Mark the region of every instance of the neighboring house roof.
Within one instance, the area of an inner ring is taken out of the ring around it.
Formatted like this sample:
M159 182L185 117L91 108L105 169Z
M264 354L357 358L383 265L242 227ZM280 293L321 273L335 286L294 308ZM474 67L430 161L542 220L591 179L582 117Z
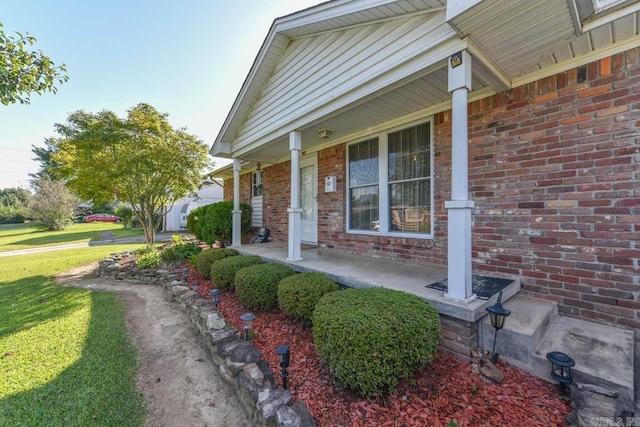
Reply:
M313 130L325 125L345 130L342 135L338 132L334 140L362 129L370 129L382 120L417 112L431 106L445 107L449 100L445 58L456 51L466 48L474 58L474 90L469 99L478 99L640 45L637 22L640 18L640 2L625 0L458 0L447 3L443 0L334 0L276 19L270 29L243 85L210 151L214 155L226 157L238 156L247 161L275 162L281 160L288 132L298 130L303 131L303 144L322 143Z

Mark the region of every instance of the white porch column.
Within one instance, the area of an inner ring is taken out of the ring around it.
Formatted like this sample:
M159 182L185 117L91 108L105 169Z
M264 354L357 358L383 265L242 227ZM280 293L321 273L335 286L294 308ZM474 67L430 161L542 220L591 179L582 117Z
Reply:
M241 246L241 219L240 198L240 181L241 161L238 157L233 159L234 189L233 198L234 202L232 224L232 246Z
M453 299L469 302L477 297L472 293L471 228L471 212L475 202L468 200L468 103L467 99L468 93L471 89L471 57L465 50L449 58L448 65L448 88L452 95L452 157L451 180L452 184L451 201L446 201L445 206L448 210L448 292L446 296Z
M289 135L289 141L291 156L291 190L290 207L288 210L289 217L288 232L288 252L287 261L298 261L302 260L301 253L301 216L302 210L300 207L300 170L299 161L301 146L301 133L298 131L292 131Z

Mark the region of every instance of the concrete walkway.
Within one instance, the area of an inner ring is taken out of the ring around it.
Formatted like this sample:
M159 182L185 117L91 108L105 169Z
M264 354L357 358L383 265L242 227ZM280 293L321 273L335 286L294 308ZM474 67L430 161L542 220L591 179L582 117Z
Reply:
M68 249L97 246L142 243L146 242L144 236L133 237L116 239L65 244L48 246L43 246L25 249L4 252L0 252L0 257L4 257L29 254L33 254ZM164 233L156 235L156 242L164 242L171 241L172 237L175 233Z

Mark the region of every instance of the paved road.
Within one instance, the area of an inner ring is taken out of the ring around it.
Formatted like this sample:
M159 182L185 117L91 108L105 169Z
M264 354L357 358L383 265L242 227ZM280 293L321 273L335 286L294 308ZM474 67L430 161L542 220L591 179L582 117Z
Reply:
M0 257L5 257L19 255L47 252L60 250L94 246L111 245L138 243L144 243L145 241L144 236L137 236L135 237L87 242L65 244L50 246L44 246L26 249L17 250L4 252L0 252ZM171 241L172 237L175 233L156 234L156 242L162 242Z

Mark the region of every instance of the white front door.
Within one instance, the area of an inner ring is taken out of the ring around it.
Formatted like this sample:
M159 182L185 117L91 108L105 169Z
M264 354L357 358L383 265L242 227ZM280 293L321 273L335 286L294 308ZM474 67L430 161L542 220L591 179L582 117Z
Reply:
M317 244L317 155L315 154L300 160L300 203L302 210L301 220L302 230L301 240L306 243Z

